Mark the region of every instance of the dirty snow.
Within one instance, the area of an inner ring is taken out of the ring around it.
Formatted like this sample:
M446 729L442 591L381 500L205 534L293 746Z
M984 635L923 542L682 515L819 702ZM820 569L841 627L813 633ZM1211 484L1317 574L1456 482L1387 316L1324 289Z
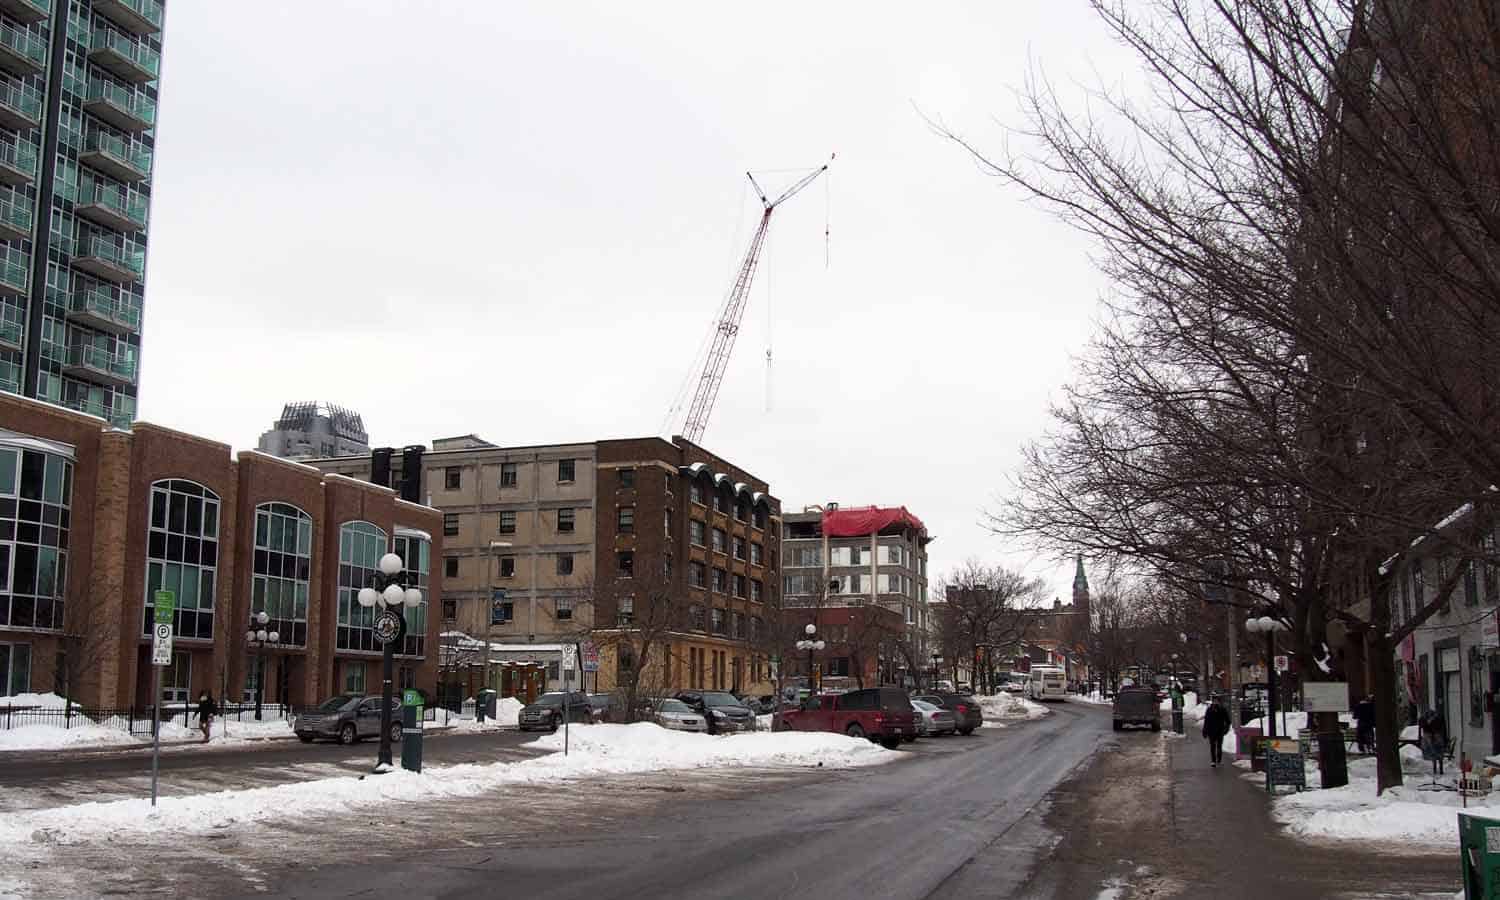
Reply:
M985 720L982 727L1005 727L1002 720L1034 720L1050 714L1051 710L1045 706L1014 694L1002 692L994 695L977 697Z

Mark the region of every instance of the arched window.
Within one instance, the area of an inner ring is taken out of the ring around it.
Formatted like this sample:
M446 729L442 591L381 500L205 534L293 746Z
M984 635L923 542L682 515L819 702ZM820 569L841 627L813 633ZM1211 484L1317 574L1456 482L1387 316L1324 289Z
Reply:
M179 638L212 640L214 632L214 608L220 503L218 495L196 482L179 479L166 479L152 483L148 533L147 572L143 633L150 634L153 618L155 593L161 589L173 592L175 600L175 635Z
M381 649L374 636L373 629L375 609L360 606L356 595L362 587L373 586L379 559L387 550L387 536L383 530L368 522L357 521L344 524L340 527L338 589L338 616L335 649L346 650L375 651Z
M0 443L0 628L62 630L63 626L73 461L63 454L44 451L42 441L25 440L25 446ZM0 670L0 689L7 685L6 672Z
M277 632L282 645L306 646L313 522L309 515L296 507L285 503L272 502L257 505L256 515L252 591L250 618L264 610L270 618L264 629ZM251 628L262 627L252 621Z
M402 610L406 623L406 634L401 646L397 648L396 653L419 657L424 655L427 625L430 552L430 540L425 534L412 530L398 528L392 540L392 551L402 558L407 574L407 587L416 587L422 592L423 602L416 608L406 608Z

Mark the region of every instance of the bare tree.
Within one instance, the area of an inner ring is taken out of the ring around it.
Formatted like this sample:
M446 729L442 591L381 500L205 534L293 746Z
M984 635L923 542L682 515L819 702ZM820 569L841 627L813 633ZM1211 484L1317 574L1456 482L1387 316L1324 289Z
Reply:
M949 573L939 578L936 587L944 599L939 615L939 633L945 657L956 659L960 655L971 662L977 689L990 693L993 689L992 659L995 653L1015 653L1036 627L1035 608L1045 594L1045 583L999 566L987 566L971 557Z
M101 665L113 653L121 606L121 587L110 583L96 573L87 579L73 579L67 591L64 615L64 632L60 642L62 652L59 659L57 691L66 698L66 715L70 716L79 696L99 696L101 689Z
M600 648L608 648L615 667L615 691L627 721L635 721L644 709L662 698L671 686L673 670L684 665L684 660L672 658L670 651L672 634L687 631L695 611L681 591L675 591L670 573L662 572L635 572L630 579L617 579L603 586L593 585L585 589L593 599L595 614L591 638ZM702 615L701 607L695 613Z

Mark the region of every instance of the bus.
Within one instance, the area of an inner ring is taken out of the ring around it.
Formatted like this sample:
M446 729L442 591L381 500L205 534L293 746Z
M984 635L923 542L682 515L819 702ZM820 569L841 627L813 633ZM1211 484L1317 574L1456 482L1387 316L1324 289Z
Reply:
M1031 700L1064 699L1067 693L1066 677L1063 668L1055 666L1039 666L1033 665L1030 670L1026 688L1026 697Z

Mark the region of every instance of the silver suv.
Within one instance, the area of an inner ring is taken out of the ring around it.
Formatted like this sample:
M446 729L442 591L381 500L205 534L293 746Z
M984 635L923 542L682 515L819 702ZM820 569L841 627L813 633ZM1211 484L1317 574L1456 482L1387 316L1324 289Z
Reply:
M325 701L315 708L296 716L293 729L302 742L309 743L316 739L333 739L345 744L352 744L363 738L379 736L381 723L380 698L357 694L342 694ZM400 698L392 697L391 741L400 742L402 734Z

